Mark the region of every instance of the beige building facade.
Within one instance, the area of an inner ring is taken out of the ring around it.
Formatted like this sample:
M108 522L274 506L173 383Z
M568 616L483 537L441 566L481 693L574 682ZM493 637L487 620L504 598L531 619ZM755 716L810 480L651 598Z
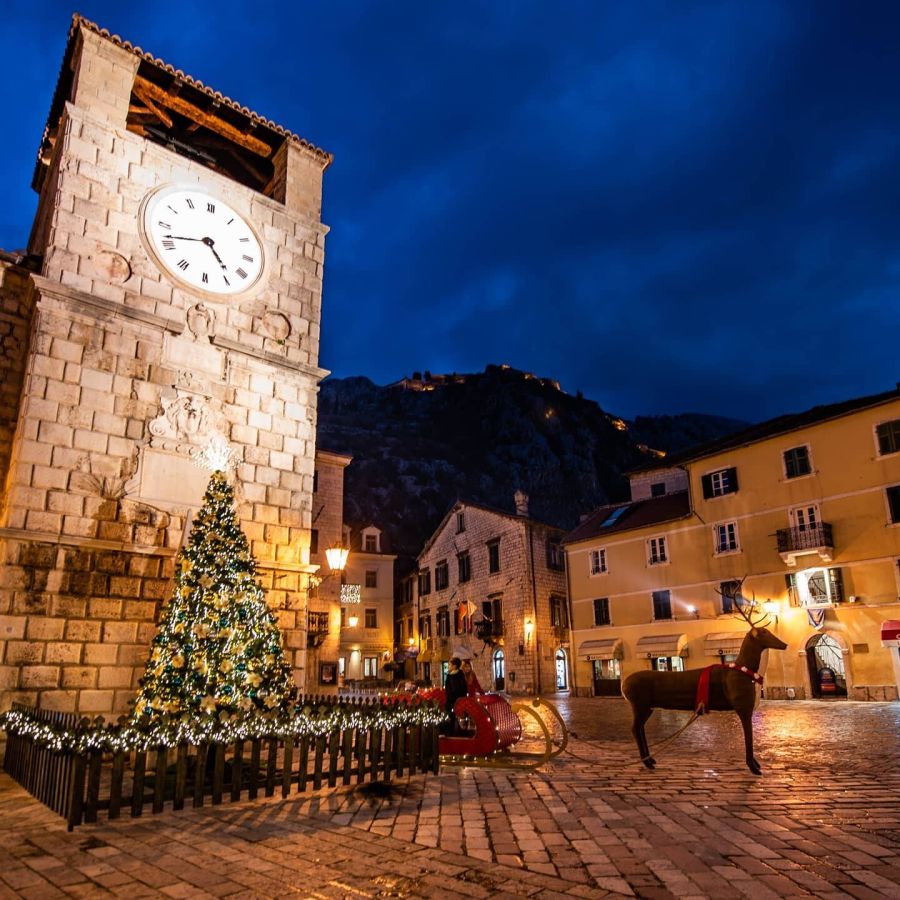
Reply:
M460 653L471 656L478 679L485 690L503 690L511 693L548 694L570 689L571 663L563 552L560 543L563 531L528 518L528 498L519 491L516 496L517 515L471 503L459 502L452 507L418 556L418 573L414 587L404 599L402 625L398 632L401 643L413 638L420 647L415 666L416 680L437 685L443 684L448 659ZM408 621L414 620L418 633L409 634Z
M386 552L384 535L374 524L352 532L343 522L344 470L353 460L348 456L320 449L316 452L310 561L319 567L314 588L310 591L307 642L309 650L309 692L329 693L387 685L393 675L384 667L393 661L394 565L396 555ZM338 544L350 550L343 574L330 573L325 553L327 549Z
M734 658L747 627L734 613L735 604L754 599L764 605L775 633L789 644L787 651L769 654L765 691L768 698L842 698L895 701L900 691L900 659L896 636L900 597L900 389L778 418L631 474L632 502L599 510L565 538L576 657L576 692L585 695L619 694L620 678L638 670L695 668Z
M319 339L326 226L321 221L322 176L332 157L327 153L85 20L75 16L33 180L40 199L26 255L0 257L4 385L0 407L0 471L4 475L0 533L0 707L19 700L56 710L114 714L126 712L172 583L173 561L201 501L208 475L192 462L192 455L215 441L227 444L240 460L234 475L241 518L283 632L300 689L307 681L307 595L316 423Z

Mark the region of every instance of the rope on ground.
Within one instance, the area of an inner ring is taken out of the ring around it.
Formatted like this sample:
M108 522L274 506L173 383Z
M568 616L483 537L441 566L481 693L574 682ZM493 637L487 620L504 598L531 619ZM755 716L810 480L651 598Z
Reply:
M649 746L649 749L654 750L658 753L666 748L688 728L699 717L700 713L695 711L685 724L671 735ZM594 760L589 759L574 752L569 745L565 752L575 758L585 762L593 762ZM577 740L581 740L576 732L570 731L569 735ZM629 765L644 765L643 759L639 759L638 761ZM599 743L599 741L592 741L588 739L583 739L589 743Z

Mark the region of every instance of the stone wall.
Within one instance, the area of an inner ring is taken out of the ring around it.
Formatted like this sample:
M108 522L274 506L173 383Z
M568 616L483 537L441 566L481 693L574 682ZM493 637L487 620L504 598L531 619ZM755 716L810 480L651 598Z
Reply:
M440 662L447 660L456 646L467 648L474 655L473 666L481 684L486 690L493 689L492 658L497 649L504 650L506 675L505 690L514 693L545 693L555 691L555 649L568 643L568 630L558 633L550 625L549 599L551 594L566 597L565 573L547 567L546 543L548 535L562 536L560 532L526 518L503 514L473 504L456 504L419 557L419 570L430 569L432 593L419 597L419 615L431 616L433 640L424 647L418 663L431 662L434 683L439 681ZM482 619L482 602L502 596L503 612L503 634L494 647L486 646L472 634L456 635L454 611L459 604L470 600L476 607L474 621ZM449 609L451 634L444 642L436 636L436 611L445 605ZM487 542L498 539L500 549L500 572L489 573ZM459 584L457 554L465 550L470 554L471 580ZM435 585L435 564L443 559L448 561L449 585L439 592ZM525 618L535 621L534 633L526 640ZM457 512L465 515L465 531L457 532Z

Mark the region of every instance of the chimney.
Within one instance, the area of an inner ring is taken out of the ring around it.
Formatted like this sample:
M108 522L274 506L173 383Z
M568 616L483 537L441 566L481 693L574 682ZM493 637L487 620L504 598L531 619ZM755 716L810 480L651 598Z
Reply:
M529 514L529 499L527 494L520 490L517 490L514 495L515 508L517 516L527 517Z

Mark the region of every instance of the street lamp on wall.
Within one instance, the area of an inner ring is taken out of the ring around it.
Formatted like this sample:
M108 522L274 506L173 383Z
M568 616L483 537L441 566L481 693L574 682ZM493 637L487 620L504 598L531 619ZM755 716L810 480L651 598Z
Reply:
M526 644L530 644L533 635L534 629L534 621L530 618L526 618L524 622L524 632L525 640Z
M780 604L776 601L770 599L762 602L762 607L765 613L774 618L774 622L777 626L779 620Z
M329 569L329 572L323 576L316 574L309 575L308 592L310 594L329 578L336 576L340 576L343 585L343 573L347 563L349 555L349 548L344 547L338 542L325 550L326 561Z

